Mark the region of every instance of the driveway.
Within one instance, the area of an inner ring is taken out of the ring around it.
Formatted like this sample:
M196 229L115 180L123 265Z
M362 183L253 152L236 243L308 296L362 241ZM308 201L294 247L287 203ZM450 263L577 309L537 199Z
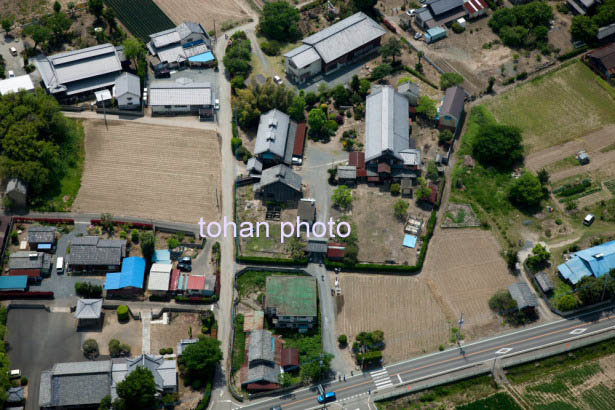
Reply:
M26 410L37 410L40 379L40 371L49 369L56 363L60 362L81 361L85 359L81 351L81 335L76 332L76 324L70 313L49 313L42 309L10 309L8 316L8 353L12 369L20 369L23 375L29 378L28 389L28 397L26 404Z

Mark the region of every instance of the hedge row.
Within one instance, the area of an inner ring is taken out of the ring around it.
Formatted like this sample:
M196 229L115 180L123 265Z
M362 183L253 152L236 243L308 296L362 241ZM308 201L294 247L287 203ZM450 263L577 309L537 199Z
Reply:
M589 48L588 46L584 46L577 49L575 49L571 51L558 56L557 59L560 61L564 61L568 59L572 58L587 51Z
M207 297L194 297L178 295L174 298L176 302L183 303L207 304L209 304L214 303L218 301L218 297L214 295L215 296Z
M24 217L13 217L13 221L15 222L30 223L35 222L39 222L51 224L63 224L74 225L74 219L58 218L46 218Z
M115 225L126 225L130 227L130 228L145 229L153 229L153 224L144 223L136 222L129 222L118 220L114 220L111 222ZM102 224L102 220L100 219L92 219L91 222L92 225L100 225Z
M404 65L404 69L408 72L415 76L434 88L435 89L439 89L439 86L430 81L426 76L414 69L410 67Z
M0 292L0 299L39 299L37 298L43 299L54 298L54 292L48 291L28 291L26 292Z
M305 258L297 260L288 258L272 258L268 257L246 256L237 256L237 262L244 264L254 264L277 265L286 265L291 266L302 265L307 265L309 259Z
M324 4L327 3L327 0L316 0L312 2L305 5L300 8L300 12L302 12L307 11Z

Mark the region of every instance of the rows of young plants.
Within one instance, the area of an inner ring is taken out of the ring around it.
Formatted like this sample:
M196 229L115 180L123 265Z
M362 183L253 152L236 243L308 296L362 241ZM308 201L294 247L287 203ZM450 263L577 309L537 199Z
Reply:
M176 26L167 15L151 0L133 0L129 1L121 0L105 0L106 6L111 7L121 21L134 36L145 42L149 41L150 34L170 29Z

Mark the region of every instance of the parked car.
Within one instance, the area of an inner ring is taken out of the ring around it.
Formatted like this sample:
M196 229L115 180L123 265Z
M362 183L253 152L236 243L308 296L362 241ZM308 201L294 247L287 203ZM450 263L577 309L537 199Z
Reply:
M334 401L336 400L336 396L335 392L328 392L323 396L324 395L319 395L318 398L318 402L322 404Z
M217 110L221 109L220 108L220 103L219 99L215 99L214 105L214 109Z
M423 34L419 32L417 32L416 34L415 32L414 39L416 40L420 40L418 39L422 38Z
M411 17L415 15L416 10L415 9L411 9L407 11L406 10L406 14Z
M18 369L14 369L9 371L9 375L10 379L14 379L22 377L21 376L21 371Z
M583 221L583 223L585 226L589 226L594 223L595 218L596 217L592 214L587 214Z
M10 70L8 72L8 78L14 78L15 76L15 75L14 71Z
M180 262L177 266L180 271L189 272L193 271L192 270L192 268L191 264L181 263Z
M10 47L10 52L13 56L17 56L18 54L18 52L16 48L14 47Z
M273 78L275 83L279 85L283 84L282 83L282 79L279 76L275 75Z
M169 69L163 69L159 71L155 71L155 78L170 78L171 74Z
M192 258L188 256L186 256L181 258L180 258L178 262L180 263L184 263L190 265L192 264Z
M64 258L62 257L57 257L56 264L56 270L57 274L62 274L64 271Z

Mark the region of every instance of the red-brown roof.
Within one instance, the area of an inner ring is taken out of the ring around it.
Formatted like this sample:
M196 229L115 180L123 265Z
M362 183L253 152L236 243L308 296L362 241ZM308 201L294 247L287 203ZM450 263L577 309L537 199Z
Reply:
M429 187L431 190L431 194L429 198L428 197L428 202L435 205L437 203L438 195L438 188L436 185L432 184L430 184Z
M378 166L378 173L391 173L391 167L389 164L385 163L379 163Z
M11 269L13 270L9 270L9 275L12 276L21 276L26 275L26 276L38 278L41 277L41 270L39 269Z
M611 73L615 68L615 42L608 45L595 50L591 52L587 53L587 55L597 59L601 61L605 68Z
M368 177L367 180L369 182L379 182L380 180L381 179L377 176L373 176L375 177Z
M344 257L345 251L345 245L342 243L333 243L333 242L328 244L327 258L336 258L341 259Z
M349 152L349 165L357 167L357 177L366 177L367 175L365 167L365 152Z
M256 383L251 383L246 385L246 389L249 391L254 391L275 390L281 387L281 385L280 384L270 383L262 383L264 384Z
M171 273L171 277L169 290L172 291L176 291L178 287L178 282L180 275L180 270L178 269L172 269Z
M295 141L293 153L293 156L297 156L302 157L303 155L305 143L305 139L307 131L307 127L305 122L301 122L303 123L298 123L297 128Z
M290 366L299 366L299 353L297 348L283 348L281 352L281 366L285 368L285 367Z
M479 11L488 7L484 0L470 0L464 3L465 10L466 9L471 15L479 12Z
M202 276L190 275L188 279L188 284L187 289L192 290L201 290L205 289L205 276Z

